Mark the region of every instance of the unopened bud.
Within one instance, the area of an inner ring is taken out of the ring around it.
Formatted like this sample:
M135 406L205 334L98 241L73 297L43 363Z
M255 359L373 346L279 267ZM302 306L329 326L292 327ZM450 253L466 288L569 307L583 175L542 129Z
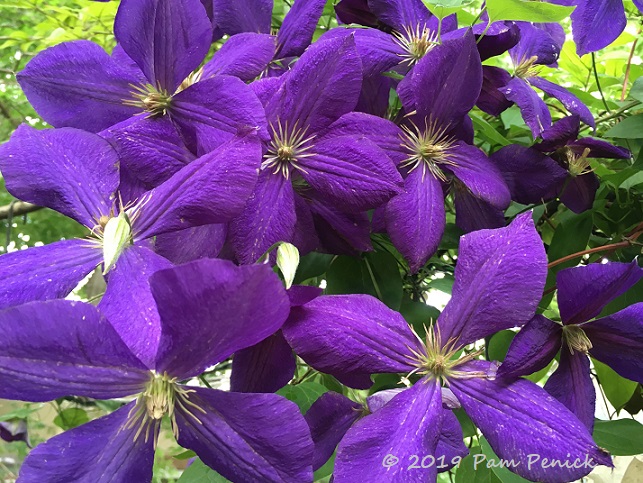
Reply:
M282 242L277 249L277 256L276 263L283 275L287 290L292 286L299 263L299 253L297 248L290 243Z
M106 274L115 264L117 260L127 245L131 243L131 229L129 221L123 210L118 216L109 219L106 224L103 231L103 249L104 267L103 274Z

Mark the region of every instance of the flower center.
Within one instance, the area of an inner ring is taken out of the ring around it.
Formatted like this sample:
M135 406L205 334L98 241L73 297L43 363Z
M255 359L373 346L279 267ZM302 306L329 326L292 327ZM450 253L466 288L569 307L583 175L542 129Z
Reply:
M399 55L402 57L401 64L405 64L412 66L416 64L431 50L438 44L438 33L432 31L425 26L421 27L419 24L414 27L405 27L403 33L399 32L394 32L395 41L405 52Z
M568 172L574 177L588 173L592 171L588 157L590 153L590 148L585 148L582 154L578 155L570 147L565 147L561 149L564 161L567 163Z
M307 136L307 128L299 128L297 122L290 128L287 121L284 125L277 119L276 125L271 123L272 138L263 162L260 169L273 169L273 174L281 173L286 179L289 179L291 168L307 173L300 165L301 159L315 155L309 151L313 148L311 142L315 136Z
M529 58L523 58L518 64L515 68L514 74L515 76L523 79L536 76L540 73L541 67L535 65L536 61L538 60L538 56L533 56Z
M407 159L401 163L400 167L410 167L409 173L421 166L423 171L423 180L428 170L435 177L443 181L447 181L447 178L439 165L455 165L451 153L451 149L455 143L455 140L447 135L448 126L440 127L436 121L429 121L425 120L425 127L421 129L411 121L411 126L403 125L404 134L401 146L408 151L409 155Z
M150 84L146 84L142 86L132 85L133 91L131 91L132 99L123 100L124 105L135 107L140 109L145 112L148 112L150 117L158 117L166 114L171 104L172 96L168 92L161 88L157 88Z
M572 355L573 355L575 351L586 354L593 346L583 329L576 325L565 325L563 328L563 337L567 344Z

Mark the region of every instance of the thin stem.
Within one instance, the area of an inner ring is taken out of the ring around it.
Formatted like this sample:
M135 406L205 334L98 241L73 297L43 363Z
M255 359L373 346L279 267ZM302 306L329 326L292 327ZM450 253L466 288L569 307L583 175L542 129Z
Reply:
M636 46L638 42L638 38L635 38L632 45L629 55L626 67L620 101L624 101L626 97L626 92L630 74L631 66L632 61ZM638 33L641 34L641 29L639 29Z
M603 104L605 107L607 112L610 113L611 111L605 99L600 83L596 68L595 58L595 54L593 51L591 54L593 71L598 90L602 100Z
M383 299L381 291L379 286L375 278L374 273L370 264L367 258L364 258L364 261L368 270L371 279L375 289L377 297L381 300L383 301Z
M585 255L595 253L606 251L610 251L630 246L643 232L643 230L636 232L629 237L625 237L626 239L620 242L601 246L577 252L561 258L549 263L547 268L551 268L566 262Z

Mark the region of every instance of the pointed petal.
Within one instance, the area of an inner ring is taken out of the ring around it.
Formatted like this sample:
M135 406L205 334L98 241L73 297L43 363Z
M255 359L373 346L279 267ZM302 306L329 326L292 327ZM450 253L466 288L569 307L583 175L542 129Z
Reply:
M504 361L500 366L497 373L498 377L513 378L531 374L544 368L551 362L561 347L562 329L560 325L541 315L537 315L526 324L514 338L510 345Z
M0 309L36 300L46 300L64 297L70 293L82 279L99 265L102 260L102 253L99 245L90 244L87 240L73 239L53 243L39 247L35 247L6 254L0 256L0 278L2 282L3 289L0 293Z
M591 432L594 425L595 401L596 395L590 374L590 364L589 357L585 354L577 352L572 355L565 345L561 351L559 365L555 372L550 376L544 386L545 390L568 408L587 428Z
M578 138L580 127L580 117L577 115L570 115L558 120L542 133L542 141L534 146L534 148L546 153L555 151L559 148L563 147L573 142Z
M636 260L630 263L624 263L612 262L604 264L592 264L570 268L562 270L557 274L558 302L562 320L567 324L576 324L587 321L597 316L609 302L625 292L643 278L643 269L639 268Z
M476 102L476 106L486 113L497 117L504 111L509 108L512 104L500 90L510 82L511 76L507 71L502 68L484 65L483 68L483 81L480 94Z
M311 406L305 415L305 419L311 431L311 435L315 446L313 462L313 470L315 471L325 464L334 452L337 445L356 420L361 417L363 409L361 405L336 392L329 391L321 395Z
M320 371L335 375L368 375L374 373L399 373L408 372L413 369L413 352L422 353L421 344L406 322L399 313L393 311L373 297L367 295L320 296L302 307L293 308L286 324L283 329L284 336L296 353L310 365Z
M343 253L352 254L356 251L360 252L372 250L370 235L370 224L367 213L347 213L336 207L325 203L322 195L310 201L309 206L313 215L315 229L323 247L331 253L341 254Z
M155 251L175 264L180 264L195 260L202 258L217 258L224 246L227 234L227 224L209 224L177 231L160 235L155 238L154 247Z
M579 56L602 49L612 43L626 27L626 18L622 2L618 0L597 0L592 2L579 2L575 4L576 8L571 14L573 38L576 44L576 50ZM602 26L597 30L596 25Z
M491 204L473 195L466 186L462 185L459 186L456 184L454 200L456 215L456 225L466 233L482 229L497 228L503 228L506 224L504 214L504 210L495 207Z
M226 42L203 67L202 80L217 75L227 75L237 77L244 81L250 81L259 76L273 59L275 52L275 38L269 34L249 33L240 33L229 38Z
M473 34L468 31L463 37L445 41L428 52L415 66L410 73L398 85L398 94L407 112L416 111L415 119L435 121L439 127L455 127L474 106L482 88L482 67Z
M273 6L272 0L213 0L213 8L214 16L213 23L226 34L231 35L237 34L243 32L252 32L269 34L271 29L271 18Z
M108 415L58 435L41 444L31 451L21 467L19 477L24 483L57 482L74 482L89 481L97 483L108 483L112 481L151 481L154 458L154 438L147 439L141 434L135 441L135 436L138 426L126 429L129 414L136 403L132 402Z
M32 106L45 121L55 127L74 127L93 132L97 132L140 112L138 108L124 105L122 101L131 98L132 85L138 85L142 79L123 68L98 45L83 39L59 44L42 51L27 64L24 70L17 74L17 80Z
M482 22L474 25L472 29L476 38L477 46L482 61L502 54L517 44L521 36L520 30L516 22L502 21L490 23ZM491 66L483 66L484 69Z
M315 29L324 9L326 3L325 0L297 0L292 6L284 18L281 26L277 35L278 46L277 53L278 58L301 56L304 51L311 43Z
M568 111L572 114L578 115L583 122L591 127L595 127L594 117L586 105L566 89L545 79L538 77L531 77L529 80L530 84L543 91L547 94L559 100Z
M164 183L147 194L135 210L133 225L135 239L140 240L165 233L202 225L227 222L241 212L256 183L256 175L261 159L261 144L255 130L241 136L237 136L210 153L203 156L184 167Z
M91 229L96 225L100 216L109 214L119 180L118 159L116 153L107 142L94 134L70 128L38 130L22 124L13 134L10 141L0 147L0 166L8 191L16 197L35 204L51 208L72 218Z
M176 123L188 146L200 156L214 150L222 144L237 135L241 135L251 129L258 129L263 137L266 126L265 115L263 108L257 97L248 86L236 77L220 75L197 82L174 96L169 111L171 119Z
M0 398L39 402L70 395L106 399L134 394L140 391L149 378L149 371L128 349L109 322L92 305L62 300L35 302L0 311L0 324L3 328L3 352L0 361Z
M282 333L279 331L257 344L239 351L234 354L230 384L230 390L236 392L272 393L282 388L294 377L296 362L291 348L283 337Z
M632 157L632 153L627 149L612 144L602 140L589 137L585 137L571 142L567 145L579 155L587 148L591 149L588 157L601 158L630 159Z
M421 0L392 1L388 0L368 0L368 5L370 9L377 17L380 21L403 33L405 28L414 28L418 27L421 31L428 26L432 24L435 20L430 12L426 7Z
M551 116L547 106L545 103L524 79L514 77L506 86L500 89L507 99L517 104L520 109L523 119L531 131L534 138L538 137L541 133L551 125Z
M531 319L541 298L547 273L546 256L542 242L534 226L530 212L517 217L508 227L494 230L482 230L464 235L460 240L458 263L456 267L452 297L437 321L439 332L444 344L451 339L456 339L456 347L460 347L492 334L500 330L522 325Z
M147 248L139 246L131 246L124 250L113 269L109 273L106 291L98 307L112 325L121 338L134 354L149 368L153 371L161 333L161 327L160 318L150 289L149 278L152 274L160 270L172 267L171 263Z
M291 242L294 232L296 221L294 194L291 182L279 174L274 174L269 170L264 170L260 172L254 192L248 200L242 213L230 223L230 232L231 242L238 260L243 264L253 264L275 243L280 241Z
M153 86L163 89L172 94L188 75L201 64L207 53L212 39L212 26L205 9L200 0L123 0L119 6L114 25L114 35L123 49L137 64Z
M561 187L562 191L559 194L560 200L572 211L577 214L591 209L593 205L596 193L601 183L593 172L590 172L576 177L570 176L568 182Z
M277 93L267 105L266 110L269 122L274 124L278 120L284 126L307 128L310 135L328 126L344 114L352 111L356 105L361 88L362 71L359 56L355 47L355 40L351 37L339 38L314 43L295 64Z
M473 195L500 209L506 209L511 202L509 190L499 171L482 150L474 146L459 142L448 152L453 164L447 166L455 175L470 191Z
M451 379L450 386L471 419L480 429L499 458L514 461L512 471L529 480L550 483L576 480L586 475L598 464L612 466L608 453L596 446L589 432L577 418L559 402L534 383L523 379L507 384L505 380L488 378L470 378L466 379ZM494 370L494 364L484 361L473 361L459 367L463 370L488 372ZM560 462L557 466L545 465L545 457L550 464L553 460Z
M288 317L289 302L281 281L267 265L235 266L232 262L213 259L203 259L152 274L150 281L152 291L161 319L162 331L156 365L157 372L166 372L181 379L200 374L208 367L225 359L235 352L258 343L277 331ZM188 354L185 347L191 347Z
M535 64L550 65L555 63L558 59L560 52L560 46L556 44L549 32L540 28L535 24L527 22L519 22L520 40L516 46L509 51L514 64L516 66L525 61L529 61L531 58L536 57Z
M622 376L643 384L643 362L641 358L643 351L643 303L637 303L609 316L582 325L593 345L589 352L596 359L608 365Z
M180 136L175 125L165 116L157 118L150 118L142 116L138 116L113 126L100 133L103 138L107 139L117 152L121 163L121 169L126 168L148 189L156 187L168 179L179 170L193 160L195 156L188 150ZM122 187L118 190L122 192Z
M444 203L444 195L440 182L429 173L425 174L421 166L409 174L405 180L405 192L393 198L387 203L385 213L387 230L394 245L409 263L410 269L414 273L421 268L436 251L443 234L446 221Z
M185 448L195 451L202 461L224 477L236 481L312 481L312 463L313 447L308 428L296 405L282 397L272 394L253 394L231 393L201 388L190 388L189 400L191 405L176 410L176 417L179 434L178 443ZM192 403L202 409L203 413L191 408ZM186 414L185 408L190 410L191 414ZM196 423L195 416L201 424Z
M315 143L313 156L302 159L300 163L303 178L329 203L344 211L351 213L360 212L380 206L401 191L402 179L393 163L383 150L366 138L360 138L352 136L337 136Z
M568 172L552 159L533 148L513 144L504 147L492 154L490 159L497 166L509 188L513 200L523 204L541 203L543 199L547 200L555 197L556 190L568 176Z
M469 450L463 441L463 435L462 428L456 416L451 410L443 409L442 414L442 425L438 442L435 453L436 458L440 458L438 465L438 472L445 472L458 465L462 458L469 454Z
M339 482L352 481L435 481L437 471L436 464L428 465L428 460L425 468L408 469L409 464L413 462L413 455L419 455L421 464L422 458L435 455L441 429L443 412L440 388L435 380L421 380L412 387L400 393L381 409L354 424L339 445L335 465L334 479Z

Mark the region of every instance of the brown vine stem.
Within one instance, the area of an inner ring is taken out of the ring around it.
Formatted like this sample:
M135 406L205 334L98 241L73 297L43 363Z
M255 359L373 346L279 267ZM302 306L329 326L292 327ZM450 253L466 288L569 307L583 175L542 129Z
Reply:
M627 88L631 67L631 65L636 46L638 42L638 37L634 39L629 55L626 67L620 101L624 101L626 97ZM641 29L638 30L638 36L641 32Z

